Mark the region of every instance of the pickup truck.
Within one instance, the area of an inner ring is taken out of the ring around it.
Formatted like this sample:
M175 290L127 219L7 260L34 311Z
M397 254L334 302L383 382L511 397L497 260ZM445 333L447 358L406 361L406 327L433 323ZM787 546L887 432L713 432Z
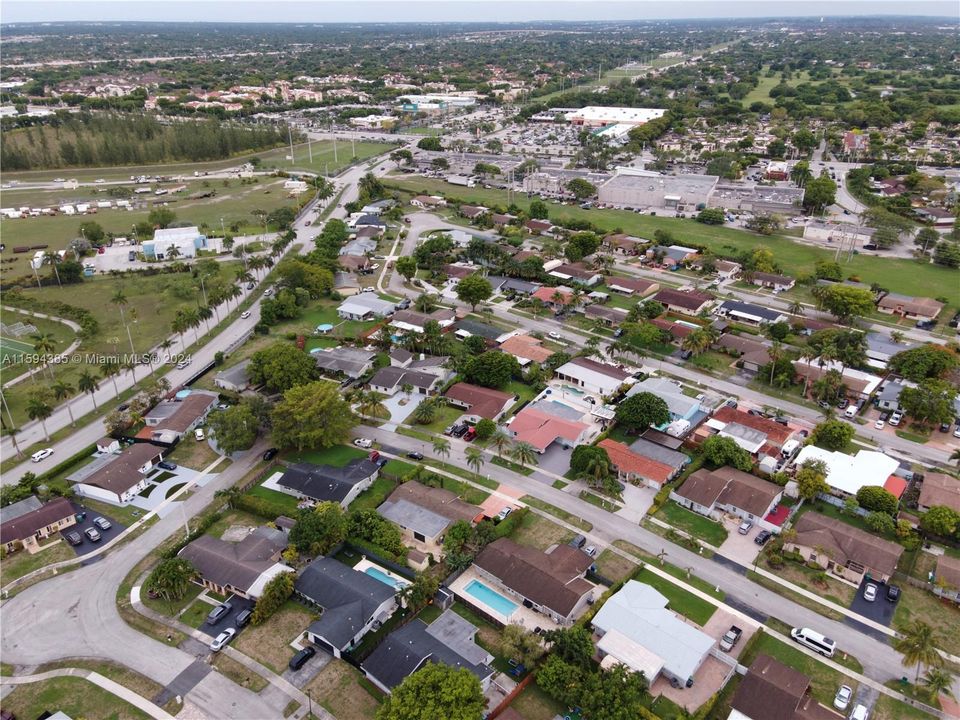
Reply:
M728 653L737 644L742 634L742 629L736 626L732 626L723 637L720 642L720 649Z

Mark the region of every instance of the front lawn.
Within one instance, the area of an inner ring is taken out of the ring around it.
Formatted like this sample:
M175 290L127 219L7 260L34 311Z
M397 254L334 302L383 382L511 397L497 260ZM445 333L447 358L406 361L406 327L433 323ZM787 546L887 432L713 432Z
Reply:
M298 453L293 451L286 459L292 462L305 462L320 465L326 465L336 467L342 467L348 464L351 460L366 458L370 452L354 446L337 445L329 448L317 450L306 450Z
M4 710L19 718L39 718L52 711L59 711L75 718L98 718L102 720L149 720L149 716L137 708L87 680L75 677L56 677L48 680L17 686L3 698Z
M423 425L415 422L411 414L405 422L413 427L429 432L440 434L448 427L453 424L466 412L463 408L459 408L443 402L437 406L435 418L431 423Z
M42 567L63 561L75 558L76 554L67 542L61 541L50 540L48 546L33 555L22 549L7 555L0 564L0 586L5 586L9 583Z
M957 630L960 625L960 610L954 604L941 600L931 592L902 583L901 588L902 596L896 607L892 623L893 629L902 630L911 622L917 620L923 621L935 629L939 636L938 646L949 653L956 654L960 653L960 634Z
M304 689L313 701L318 703L339 720L367 720L374 717L381 702L382 694L353 667L342 660L334 659L323 668L320 672Z
M293 517L297 511L298 499L294 496L258 485L250 489L246 494L250 496L261 498L268 501L277 508L283 508L283 513L289 517Z
M634 578L640 582L645 583L655 588L668 599L668 607L673 611L686 617L701 626L705 625L716 610L716 606L698 597L654 573L648 569L644 569Z
M522 521L512 534L510 538L519 544L537 548L539 550L544 550L553 545L564 544L570 541L574 535L563 527L537 514L528 512L524 517Z
M165 456L166 460L197 471L203 470L220 456L212 449L207 441L197 441L191 433L182 438L180 442L170 454ZM215 469L221 473L229 463L229 460L224 460Z
M141 600L145 606L159 613L173 617L175 616L197 598L204 588L200 584L191 583L181 599L168 601L162 598L153 599L148 596L146 587L141 587Z
M599 574L604 577L615 582L618 582L634 573L638 566L634 563L609 549L605 549L599 556L596 563Z
M278 674L282 673L295 652L290 643L305 630L318 617L304 606L292 600L288 600L274 615L261 625L249 625L240 632L233 643L237 649L255 659Z
M731 356L714 351L707 351L701 354L692 356L687 362L687 364L714 374L729 375L735 371L730 367L735 360Z
M378 477L374 482L371 487L356 497L356 498L350 505L350 510L374 509L380 505L388 496L395 489L396 485L393 481L383 477Z
M727 538L728 532L721 524L684 508L671 500L663 505L654 516L678 529L686 532L694 537L718 548Z

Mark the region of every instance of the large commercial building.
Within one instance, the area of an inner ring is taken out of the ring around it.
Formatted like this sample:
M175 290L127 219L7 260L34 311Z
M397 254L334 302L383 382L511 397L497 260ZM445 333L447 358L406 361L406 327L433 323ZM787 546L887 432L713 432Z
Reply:
M567 113L566 119L573 124L589 127L604 127L622 124L633 126L642 125L652 120L662 117L666 114L666 109L617 107L588 106Z
M152 240L144 242L142 247L145 258L158 260L169 259L175 259L171 255L175 257L195 257L198 250L209 250L206 236L201 233L197 226L185 227L159 229L155 231Z
M618 170L616 175L598 188L599 203L632 208L661 208L679 211L693 211L698 205L705 206L719 178L717 176L692 174L675 176L660 175L655 173Z

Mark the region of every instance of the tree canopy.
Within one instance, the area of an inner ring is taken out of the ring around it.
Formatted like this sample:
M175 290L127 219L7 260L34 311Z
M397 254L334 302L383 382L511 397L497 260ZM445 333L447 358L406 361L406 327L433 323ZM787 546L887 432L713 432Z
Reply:
M253 354L247 370L253 384L262 384L270 392L283 392L296 386L306 384L316 377L316 363L309 355L289 342L277 342Z
M376 714L376 720L436 720L440 718L447 720L477 720L482 716L486 703L478 678L465 668L455 668L439 663L429 662L420 669L409 676L387 696Z
M618 423L623 426L630 432L636 433L645 430L652 425L659 426L670 421L670 415L668 405L663 399L652 393L642 392L627 398L617 406L615 417Z
M306 447L323 448L342 443L347 440L349 432L357 422L349 405L340 393L337 384L325 381L318 381L291 388L284 393L283 398L275 407L271 415L273 440L281 447L295 447L300 451Z

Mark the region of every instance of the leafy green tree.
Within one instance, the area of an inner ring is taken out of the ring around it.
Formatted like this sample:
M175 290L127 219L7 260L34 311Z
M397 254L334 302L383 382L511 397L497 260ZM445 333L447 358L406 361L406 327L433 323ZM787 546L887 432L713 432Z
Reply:
M845 322L855 317L868 315L874 309L873 296L869 290L852 286L842 285L832 285L825 288L821 296L821 302L824 309L831 313L841 322Z
M283 206L274 210L267 215L267 220L268 224L275 226L281 231L289 229L293 223L296 217L295 211L290 206Z
M876 228L871 240L878 248L887 249L896 245L899 241L899 233L896 228L888 225L882 225Z
M415 576L414 581L404 587L400 594L401 599L407 608L415 611L423 607L432 600L439 587L439 579L426 573L418 572Z
M545 632L542 637L550 645L551 655L573 665L586 668L590 665L594 651L591 633L584 626L575 625L568 628L562 628Z
M372 543L386 552L395 556L405 556L406 552L401 533L397 527L377 513L375 509L364 509L351 511L348 516L348 536L354 538Z
M959 525L960 527L960 513L947 506L938 505L930 508L921 518L920 523L921 529L927 532L944 537L952 537L957 531Z
M436 720L440 718L447 720L476 720L482 716L486 703L479 681L475 675L465 668L455 668L439 663L429 662L416 672L410 675L386 697L376 714L376 720Z
M951 268L956 268L960 267L960 242L942 241L936 247L933 258L934 262L939 265Z
M892 516L896 514L899 506L899 502L895 496L884 488L880 486L863 486L856 492L856 499L860 507L870 511L882 512Z
M895 529L895 523L893 518L884 512L869 512L864 519L865 524L873 531L882 534L887 534L892 533Z
M749 453L741 447L731 438L714 435L705 440L701 447L702 453L706 461L714 467L731 466L748 473L753 467L753 461Z
M481 418L475 426L476 435L477 439L483 441L489 440L494 434L497 428L496 423L488 418Z
M153 208L149 213L147 220L150 225L161 228L167 228L176 220L176 216L174 212L168 208L164 207Z
M960 358L957 353L943 346L935 344L928 344L902 351L894 355L888 363L890 370L908 379L918 383L928 378L941 378L960 364Z
M502 655L507 658L512 659L531 668L543 654L544 649L539 636L528 630L520 624L510 623L502 629L500 639L500 650Z
M178 557L163 559L151 573L144 584L148 589L152 590L168 601L180 600L184 597L196 572L192 565L187 560Z
M316 363L310 356L289 342L277 342L264 349L253 353L248 368L248 373L253 384L262 384L269 392L283 392L291 388L308 383L316 377Z
M626 428L628 432L635 433L641 432L651 426L660 426L670 421L670 415L667 403L661 398L649 392L641 392L627 398L617 406L615 416L617 423Z
M301 451L306 447L323 448L343 443L348 439L349 431L356 425L356 418L335 383L320 381L294 387L285 392L281 401L277 403L271 415L273 440L281 447L295 447Z
M954 416L954 400L957 394L957 387L947 380L927 379L919 383L918 387L905 387L901 392L899 400L901 408L908 415L918 424L925 425L929 423L938 424L950 422Z
M696 220L701 223L709 225L722 225L725 220L724 211L720 208L705 208L698 213Z
M94 221L87 221L80 223L78 229L80 235L90 243L94 245L100 244L105 239L105 233L101 225Z
M828 419L818 424L813 430L811 436L813 443L829 450L839 450L845 447L853 437L855 433L853 426L848 423L834 419Z
M408 281L414 277L417 271L417 264L415 258L409 256L405 256L398 259L395 266L398 273L404 277Z
M597 187L593 184L583 178L574 178L567 183L566 187L569 192L573 194L578 201L582 201L595 195L597 191Z
M228 455L238 451L249 449L255 441L259 427L259 422L248 405L240 404L223 411L214 413L209 417L207 422L215 437L217 446L222 452Z
M547 205L542 200L533 200L530 204L528 213L531 218L536 219L548 219L549 213Z
M434 136L427 136L418 141L417 146L419 149L429 151L442 151L443 147L442 143L438 137Z
M576 262L589 255L593 254L600 247L600 239L595 233L588 231L575 233L571 236L565 247L564 252L566 258L572 262Z
M297 573L291 572L284 572L275 576L267 582L260 596L257 600L250 620L252 624L259 625L265 622L283 606L293 593Z
M456 288L456 293L459 300L471 305L471 309L475 311L478 304L490 298L493 293L491 284L487 279L478 274L472 274L459 281Z
M596 446L583 444L575 447L571 455L570 468L578 475L588 472L591 466L597 461L604 462L609 466L610 462L609 456L606 450Z
M471 359L467 364L464 374L469 382L489 388L501 388L507 385L513 377L520 377L521 370L516 358L511 355L497 351L489 351Z
M837 185L827 174L823 174L819 177L808 181L805 187L803 201L804 206L814 212L820 212L825 208L835 202Z
M829 492L829 487L826 482L826 466L823 461L815 460L807 460L801 465L800 469L796 472L795 479L798 485L798 493L801 498L808 501L816 498L818 494Z
M339 504L327 501L320 503L313 508L306 508L298 511L295 524L290 533L290 541L300 553L308 553L312 555L323 555L346 538L347 528L347 518Z

